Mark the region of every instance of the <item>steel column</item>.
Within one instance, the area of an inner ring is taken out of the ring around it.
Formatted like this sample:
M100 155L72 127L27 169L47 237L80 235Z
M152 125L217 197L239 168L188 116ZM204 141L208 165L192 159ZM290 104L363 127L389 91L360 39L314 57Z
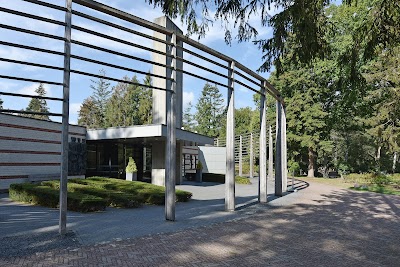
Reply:
M243 148L243 140L242 135L240 135L239 144L239 176L242 176L243 174L243 156L242 152Z
M253 133L251 133L250 136L250 157L249 161L250 169L250 175L249 173L250 178L253 178L254 176L254 168L253 170L254 164L254 159L253 142Z
M170 46L170 52L173 57L167 58L167 62L169 62L172 68L167 70L167 77L171 77L171 80L167 81L167 127L166 154L167 152L165 171L166 169L165 180L165 216L166 220L173 221L175 220L175 207L176 197L175 193L176 177L176 108L175 110L176 95L176 34L172 32L171 41L173 45Z
M269 139L268 156L268 178L271 182L274 179L273 174L273 140L272 131L272 127L270 124L269 129Z
M275 195L278 196L282 196L283 194L283 174L282 170L283 156L282 154L283 146L282 136L283 138L282 129L282 106L281 104L278 100L276 103L276 144L275 151L276 149L275 171Z
M235 62L233 61L229 63L229 68L228 75L229 77L228 82L227 105L227 116L226 139L226 167L225 190L225 211L235 211L235 136L234 129L235 131L234 112L234 72Z
M260 153L259 158L259 194L258 199L260 203L267 203L267 168L266 137L267 139L266 130L266 107L265 84L262 85L261 92L262 92L260 100L260 133L259 146L260 144L259 153Z
M69 106L70 84L70 66L71 44L71 37L72 15L72 0L66 0L66 6L67 10L65 14L65 20L66 24L65 28L64 57L64 64L63 87L62 128L62 158L61 167L60 186L59 215L59 231L60 235L64 236L67 231L66 225L67 217L67 191L68 169L68 161L69 139Z

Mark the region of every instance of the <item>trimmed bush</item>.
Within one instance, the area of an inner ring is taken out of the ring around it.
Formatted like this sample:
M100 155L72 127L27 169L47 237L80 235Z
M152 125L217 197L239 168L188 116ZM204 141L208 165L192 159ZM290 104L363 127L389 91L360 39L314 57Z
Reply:
M9 193L10 198L15 201L33 204L34 205L39 205L52 208L57 208L59 205L59 193L58 188L56 188L41 184L33 184L25 183L23 184L13 184L10 186ZM73 211L85 212L96 211L104 210L106 206L106 201L98 197L91 195L74 192L68 192L67 197L67 209Z
M103 210L108 206L122 208L138 208L141 204L162 205L165 203L165 188L151 184L135 181L129 181L110 178L96 177L85 179L70 179L68 183L68 210L85 212ZM45 181L38 184L13 184L10 188L10 198L17 201L54 208L58 208L59 198L59 181ZM192 197L192 193L181 190L176 190L176 198L178 202L186 202Z

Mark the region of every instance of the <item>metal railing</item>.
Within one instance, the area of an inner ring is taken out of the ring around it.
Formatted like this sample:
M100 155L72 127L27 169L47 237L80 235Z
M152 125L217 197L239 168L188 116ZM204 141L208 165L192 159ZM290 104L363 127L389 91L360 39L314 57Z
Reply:
M29 112L35 114L62 117L63 136L62 141L62 161L60 195L60 232L63 236L66 232L66 220L68 145L68 126L69 112L70 74L95 78L101 78L120 83L133 84L153 89L167 91L167 122L166 189L166 200L165 211L167 220L175 220L175 173L176 159L175 155L176 147L176 112L174 108L176 100L177 84L177 74L187 75L219 86L227 89L227 137L225 143L227 147L226 198L226 210L235 210L234 184L235 156L234 113L234 91L236 84L261 95L261 130L258 139L266 140L266 124L265 113L267 96L271 96L279 103L277 112L284 115L284 103L280 94L265 78L249 69L234 59L216 51L172 29L154 23L92 0L65 0L65 7L51 3L38 0L20 0L47 9L56 10L65 13L65 19L52 19L12 9L1 7L0 12L11 14L23 18L64 27L64 36L60 36L6 24L0 24L0 28L30 36L35 36L64 43L64 52L0 39L0 45L62 57L64 62L62 67L7 58L0 58L0 61L16 64L54 70L63 72L63 81L44 80L18 76L0 75L0 79L6 79L37 83L49 84L63 87L63 97L43 97L25 94L5 92L0 92L0 95L23 98L40 98L48 100L62 102L62 113L41 113ZM83 62L125 71L132 73L149 75L154 78L165 80L165 87L159 87L147 84L138 83L114 77L95 74L85 69L70 68L72 59L79 62ZM166 46L165 52L151 47L91 29L74 23L75 19L83 19L155 42ZM165 57L165 64L154 60L115 49L103 47L74 38L76 32L104 39L133 48L145 51L151 54ZM157 66L165 69L166 75L146 72L140 69L117 64L99 59L73 53L85 49L142 63L152 67ZM285 149L287 143L283 140L285 129L285 124L278 124L282 130L282 135L278 134L277 143L277 149ZM266 154L266 145L261 142L253 152L260 153L260 160L267 161ZM285 168L285 150L281 150L278 156L279 168ZM163 38L152 36L142 31L135 30L134 26L162 34ZM266 181L266 167L260 167L260 180ZM260 202L266 202L266 185L261 190ZM103 15L118 19L125 23L117 23L101 18ZM208 75L200 75L194 71L190 71L185 67L190 67L206 72ZM28 113L25 111L2 109L0 112L19 113ZM212 67L201 65L198 61L208 62ZM282 176L285 172L276 172ZM128 28L127 23L133 26ZM180 68L178 62L184 67ZM95 15L90 15L93 10Z

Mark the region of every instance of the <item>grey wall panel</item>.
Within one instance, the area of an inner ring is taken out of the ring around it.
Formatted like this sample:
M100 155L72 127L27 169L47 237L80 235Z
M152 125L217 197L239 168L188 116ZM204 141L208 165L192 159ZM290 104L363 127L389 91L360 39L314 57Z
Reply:
M224 147L213 147L199 146L199 156L198 154L199 160L203 166L203 173L207 173L226 174L226 148Z
M37 143L31 142L9 141L11 140L9 140L0 140L0 150L19 150L40 151L61 152L61 145L59 144Z
M23 129L8 127L4 127L0 126L0 136L6 136L20 138L26 138L37 139L46 140L57 141L61 142L61 135L60 133L48 132L33 130Z
M60 166L0 166L0 176L8 176L21 175L42 174L49 174L56 173L60 172Z
M0 164L5 163L43 163L60 163L61 161L61 156L59 155L45 155L39 154L41 155L35 154L24 154L4 153L0 153Z

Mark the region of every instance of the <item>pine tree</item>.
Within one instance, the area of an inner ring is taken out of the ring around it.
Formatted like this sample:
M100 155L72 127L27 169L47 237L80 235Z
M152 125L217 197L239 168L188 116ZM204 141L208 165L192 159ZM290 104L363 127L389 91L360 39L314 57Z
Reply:
M92 97L89 97L84 100L80 108L79 112L79 116L78 123L79 125L88 127L90 129L97 128L101 128L102 126L102 121L101 113L95 101Z
M191 102L189 102L183 113L182 124L183 129L187 131L193 131L195 127L194 116L192 113L192 110L193 106Z
M3 109L3 103L4 103L2 99L0 97L0 109Z
M195 118L197 122L196 131L200 134L206 135L212 137L216 137L219 135L222 124L221 123L221 117L224 111L223 106L223 102L222 95L219 91L217 86L206 83L202 90L202 94L196 106Z
M141 89L141 93L139 99L139 108L140 124L144 125L147 124L151 124L152 122L152 89L148 87L142 86ZM151 86L152 84L151 76L147 74L144 80L144 84L147 85Z
M32 98L28 105L28 106L25 111L31 112L48 113L49 109L47 105L47 101L44 99ZM35 93L39 96L45 97L46 95L46 91L43 84L42 83L38 85L40 86L35 90ZM28 114L24 116L48 121L50 120L48 115Z
M99 71L100 78L96 80L92 80L92 85L89 87L93 90L93 94L92 98L100 113L100 117L99 115L100 120L99 127L105 127L106 125L105 119L106 115L106 108L107 102L112 92L109 88L110 87L110 83L104 78L106 75L105 69L104 71L103 69Z

